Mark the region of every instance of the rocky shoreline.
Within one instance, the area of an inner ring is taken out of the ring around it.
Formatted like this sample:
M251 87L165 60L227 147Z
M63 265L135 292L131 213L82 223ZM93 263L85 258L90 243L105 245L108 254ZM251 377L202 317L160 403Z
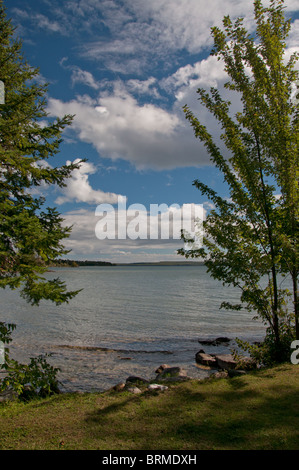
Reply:
M171 382L179 382L189 380L194 380L203 381L216 378L233 377L244 375L249 370L255 367L251 359L246 357L242 362L242 367L237 363L232 354L208 354L202 349L195 354L195 359L198 366L213 371L208 377L201 379L196 379L189 377L184 369L178 366L170 366L166 364L161 365L155 370L156 378L151 380L136 376L131 376L127 378L125 382L121 382L117 384L110 389L119 392L124 391L128 391L135 394L141 393L144 386L149 390L166 390L168 387L164 384ZM199 344L211 346L228 345L231 340L226 337L220 337L213 340L199 340Z
M117 392L126 391L136 394L141 393L145 388L152 391L162 391L168 388L166 383L175 382L180 382L188 380L194 380L203 381L216 378L233 377L245 374L247 370L252 369L254 365L250 358L245 358L242 362L242 367L237 363L232 354L219 354L207 353L201 348L195 355L195 360L198 367L206 370L210 370L211 374L207 377L199 379L188 376L186 371L182 367L176 366L172 366L165 364L161 364L155 371L156 377L150 380L137 376L130 376L123 382L118 383L107 390L108 391L112 390ZM212 340L198 340L201 345L214 346L220 346L218 345L228 346L231 340L226 337L219 337ZM16 394L12 391L8 390L0 394L0 402L6 401L16 398ZM85 393L83 392L74 392L77 393Z

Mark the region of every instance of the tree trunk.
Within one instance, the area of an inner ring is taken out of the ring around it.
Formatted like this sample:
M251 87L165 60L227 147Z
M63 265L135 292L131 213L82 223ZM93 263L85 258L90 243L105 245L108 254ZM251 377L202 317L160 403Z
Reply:
M295 317L295 325L296 339L299 340L299 314L298 295L298 286L297 273L295 269L294 270L292 274L293 286L294 311Z

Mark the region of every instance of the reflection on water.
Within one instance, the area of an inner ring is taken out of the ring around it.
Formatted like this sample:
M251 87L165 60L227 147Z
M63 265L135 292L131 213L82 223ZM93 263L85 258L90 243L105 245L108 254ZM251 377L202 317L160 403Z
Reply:
M30 357L47 352L54 354L49 361L62 369L59 376L66 390L104 390L131 375L142 375L146 378L154 378L156 368L163 363L183 366L190 375L202 377L208 373L196 367L195 354L201 347L198 342L198 338L225 336L232 338L239 337L250 340L262 339L264 328L261 323L252 320L252 313L218 310L222 301L239 302L239 294L237 290L225 287L211 278L203 266L113 266L105 267L58 268L47 274L47 278L59 277L66 282L70 290L84 289L68 304L58 306L42 301L39 307L32 307L19 297L18 293L7 290L1 292L0 321L17 323L11 350L14 358L25 362ZM220 352L213 346L210 351Z

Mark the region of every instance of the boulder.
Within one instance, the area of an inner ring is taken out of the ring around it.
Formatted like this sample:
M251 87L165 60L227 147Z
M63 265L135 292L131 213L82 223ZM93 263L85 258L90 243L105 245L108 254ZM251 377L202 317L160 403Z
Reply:
M170 366L166 364L163 364L159 366L155 372L157 374L161 373L161 372L167 368L170 368Z
M217 365L219 369L228 370L232 370L236 369L241 370L248 370L252 369L256 367L256 365L253 359L249 357L243 357L240 363L238 364L237 362L231 354L224 354L222 355L215 355L215 357L217 361Z
M126 387L125 390L129 392L135 394L139 394L143 392L137 387L133 387L135 386L131 387Z
M215 378L216 379L227 378L228 376L228 371L218 371L216 372L212 374L211 374L209 378L211 379Z
M151 384L148 386L148 390L152 390L151 391L155 390L159 390L163 391L168 389L168 387L160 384Z
M163 370L157 375L156 379L157 381L162 380L172 380L170 381L179 380L183 380L188 378L186 372L182 368L178 367L167 367Z
M7 390L6 390L0 393L0 402L3 402L17 399L18 396L16 392L11 389Z
M113 390L114 390L119 392L124 390L126 386L126 384L122 382L117 384L113 387L112 386Z
M195 357L196 358L196 362L199 364L211 367L217 367L217 361L215 357L216 356L214 356L207 354L202 350L199 350Z
M215 340L217 344L225 343L229 343L231 340L230 338L226 337L217 337L219 338L215 338L217 339Z
M149 381L141 377L135 376L130 376L126 379L126 383L137 384L147 384Z
M231 354L225 354L221 355L217 355L215 356L217 363L217 367L221 369L227 370L231 369L235 369L237 365L237 363Z
M224 343L228 343L231 341L230 338L226 337L219 337L215 339L202 340L198 340L200 344L211 346L216 346Z

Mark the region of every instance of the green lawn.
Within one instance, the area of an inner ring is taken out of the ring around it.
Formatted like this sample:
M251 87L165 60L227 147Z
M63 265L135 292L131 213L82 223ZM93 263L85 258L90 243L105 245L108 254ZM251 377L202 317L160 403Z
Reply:
M248 450L260 449L267 450L299 450L299 369L297 365L286 364L278 367L252 372L240 377L170 384L168 390L150 392L145 389L142 394L134 395L129 392L108 391L103 393L85 394L63 394L26 403L16 402L7 402L0 404L0 449L29 449L54 450L58 449L97 450L201 450L209 449Z

